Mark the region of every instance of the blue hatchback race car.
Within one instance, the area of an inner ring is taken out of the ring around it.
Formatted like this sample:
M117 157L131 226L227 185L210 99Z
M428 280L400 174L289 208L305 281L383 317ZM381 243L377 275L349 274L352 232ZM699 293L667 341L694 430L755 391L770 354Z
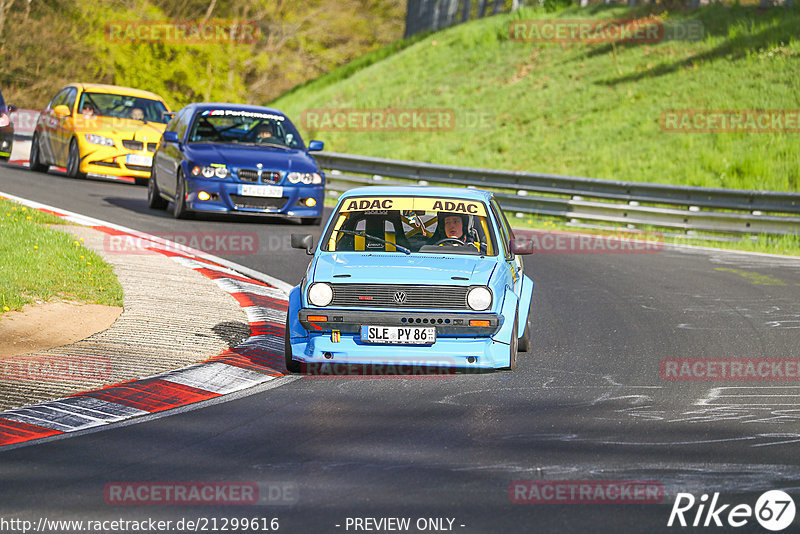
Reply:
M202 103L188 105L175 114L167 126L154 155L152 173L148 185L148 206L153 209L166 209L169 202L173 202L173 213L176 218L183 218L193 212L236 213L255 215L279 215L299 218L303 224L320 224L323 205L325 177L309 152L323 149L322 141L310 141L307 148L291 120L278 110L256 106L237 104Z
M533 292L533 281L523 274L522 254L527 253L525 242L516 240L505 216L491 192L469 189L421 187L362 187L343 193L315 251L311 235L292 234L292 246L314 254L303 281L290 292L285 337L286 369L293 372L345 364L364 366L394 366L481 369L514 369L518 351L527 351L530 346L529 310Z

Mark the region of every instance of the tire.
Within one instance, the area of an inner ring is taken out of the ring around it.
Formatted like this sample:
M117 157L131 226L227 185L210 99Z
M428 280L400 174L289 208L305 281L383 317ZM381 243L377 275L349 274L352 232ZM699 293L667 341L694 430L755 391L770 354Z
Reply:
M31 171L38 172L47 172L49 166L42 163L39 139L38 134L34 134L31 145L31 148L29 158L29 167Z
M531 345L530 333L531 329L530 320L527 320L525 330L522 337L519 339L518 350L520 352L529 352Z
M80 154L77 141L73 138L70 142L70 144L67 165L67 174L69 177L82 179L87 177L85 173L80 172Z
M516 369L516 358L518 350L518 334L517 336L518 328L517 326L518 322L518 311L514 320L509 349L510 361L509 366L501 369L506 370L510 370L512 371Z
M164 210L168 207L168 201L162 198L156 182L155 171L153 171L150 180L148 181L147 202L149 209Z
M289 327L289 318L287 314L284 341L285 363L286 370L290 373L299 373L301 369L300 363L292 359L292 351L290 342Z
M189 212L186 206L185 191L185 182L182 175L182 171L179 170L177 178L177 189L173 205L173 216L177 219L183 219L188 218Z
M300 221L302 225L307 225L318 226L320 225L322 221L322 217L321 216L319 217L301 217Z

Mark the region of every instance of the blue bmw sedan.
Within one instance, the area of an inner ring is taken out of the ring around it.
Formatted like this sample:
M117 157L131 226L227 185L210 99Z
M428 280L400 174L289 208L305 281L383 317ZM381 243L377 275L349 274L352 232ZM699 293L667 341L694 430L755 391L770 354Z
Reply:
M148 187L148 206L153 209L167 209L169 202L173 202L173 213L176 218L184 218L193 212L237 213L255 215L276 215L298 218L304 224L320 225L323 205L325 177L309 152L323 149L322 141L312 141L306 146L294 125L282 112L269 108L249 105L222 103L189 104L177 112L167 125L154 156L152 174Z

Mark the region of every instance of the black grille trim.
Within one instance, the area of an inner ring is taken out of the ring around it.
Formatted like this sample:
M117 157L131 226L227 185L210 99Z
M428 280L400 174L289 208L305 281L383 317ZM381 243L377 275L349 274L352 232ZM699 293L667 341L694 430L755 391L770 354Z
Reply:
M238 178L242 181L255 183L257 182L273 184L279 183L281 179L281 173L274 171L268 171L264 170L260 171L253 169L243 169L239 168L237 172Z
M231 194L230 198L235 207L241 209L261 209L278 210L282 209L288 200L287 197L274 198L262 197L254 197Z
M133 150L138 151L142 150L144 146L143 142L135 140L122 140L123 147L129 150Z
M130 170L136 171L147 172L151 172L153 167L149 166L143 166L139 165L125 164L126 168Z
M466 286L432 285L371 284L370 284L332 284L334 296L330 306L345 307L352 307L418 309L441 309L468 310L467 295L470 287ZM395 293L404 292L406 297L402 303L395 299Z

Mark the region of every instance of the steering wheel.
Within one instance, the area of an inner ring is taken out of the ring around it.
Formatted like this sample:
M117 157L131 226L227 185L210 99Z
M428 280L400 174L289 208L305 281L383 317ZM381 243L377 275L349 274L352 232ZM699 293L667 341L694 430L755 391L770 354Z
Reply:
M466 244L460 240L456 238L451 238L447 237L438 241L435 245L448 244L452 244L460 246L464 246Z

